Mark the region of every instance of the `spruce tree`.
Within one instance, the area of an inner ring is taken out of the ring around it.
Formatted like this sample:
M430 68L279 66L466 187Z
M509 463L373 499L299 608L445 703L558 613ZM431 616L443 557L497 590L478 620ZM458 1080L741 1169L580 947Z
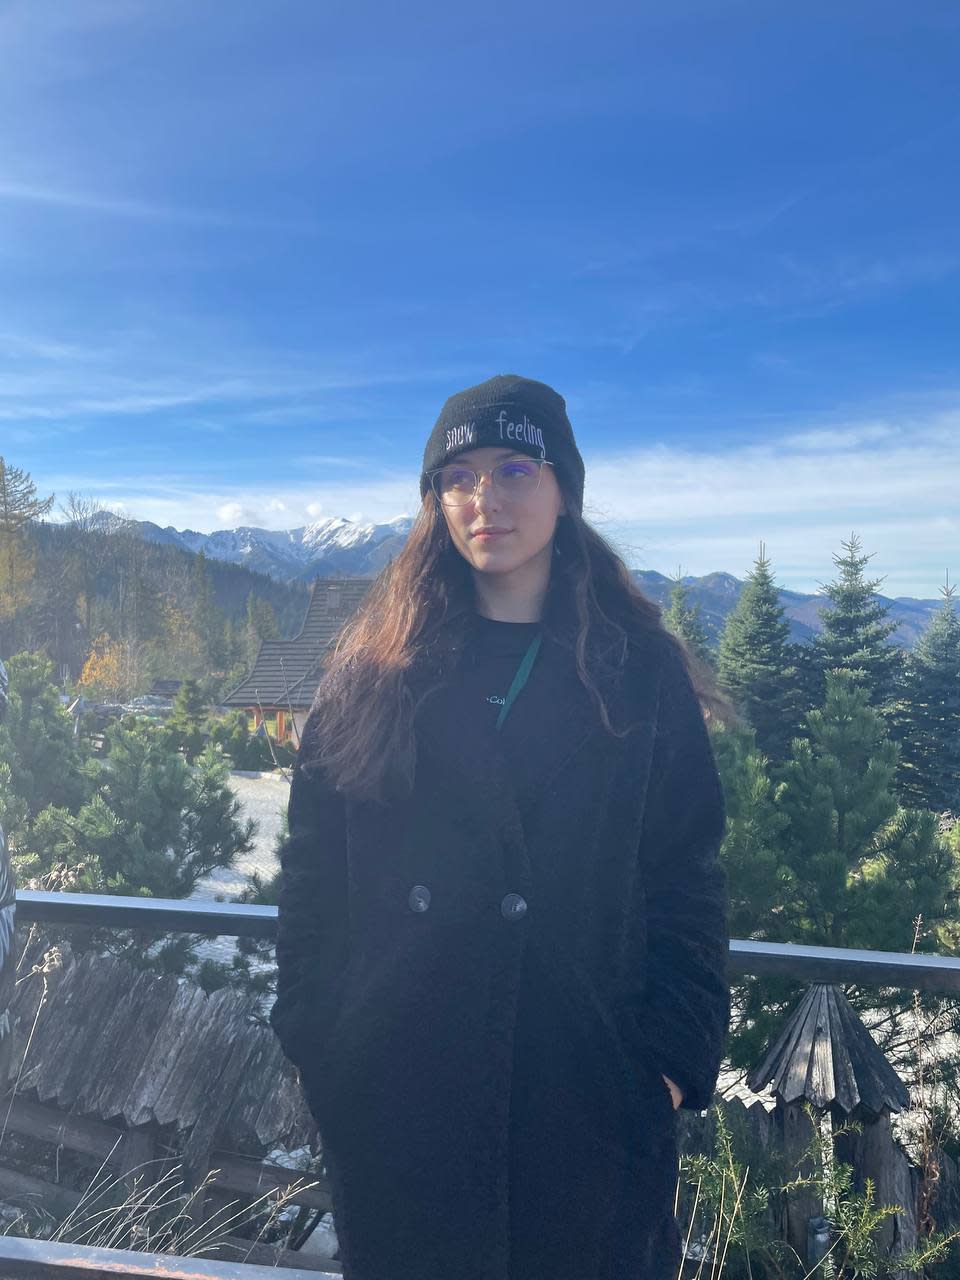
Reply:
M795 669L794 690L796 701L796 716L798 724L802 724L806 715L811 711L823 705L825 688L820 656L814 645L813 639L788 643L787 652L789 664Z
M205 553L201 550L196 556L193 567L192 621L196 632L200 639L204 676L212 671L223 671L229 660L225 645L224 624L223 615L216 602Z
M941 591L943 599L907 660L904 706L895 729L901 748L898 782L904 801L915 806L960 816L960 617L957 612L955 588L948 581Z
M171 740L176 749L182 749L191 762L203 749L205 740L205 728L209 715L209 705L197 681L189 678L183 680L175 696L171 713L166 722L171 735Z
M789 821L779 803L782 787L771 776L768 760L757 747L753 729L721 725L712 733L712 742L724 793L727 820L721 858L727 877L728 914L731 937L762 937L769 921L773 919L789 888L785 883L789 878L783 863L783 832Z
M679 568L671 591L670 606L664 615L664 623L671 632L681 638L698 659L708 667L713 667L714 659L703 622L699 603L690 605L690 586L682 580Z
M729 695L738 711L755 730L758 748L774 762L786 757L796 718L795 668L791 665L788 644L789 627L762 543L758 555L734 608L727 617L719 639L717 670L719 684Z
M832 557L839 574L831 584L821 584L831 603L820 612L822 630L813 643L820 675L818 703L825 694L825 676L828 671L840 669L851 670L866 688L870 704L891 717L896 705L898 683L902 673L903 658L900 649L887 643L887 639L896 628L897 622L889 618L887 606L874 595L883 579L867 580L863 574L872 555L862 555L862 545L857 535L853 532L849 540L841 542L844 554Z
M869 703L866 688L853 672L841 669L827 673L825 706L806 715L804 733L793 740L790 759L775 774L777 806L789 823L778 837L779 865L775 873L761 864L763 884L774 874L780 883L779 900L771 909L767 892L752 920L747 910L743 925L748 936L777 942L900 951L914 947L914 919L921 916L925 929L919 950L950 950L960 924L955 897L958 875L956 863L930 812L899 808L894 788L898 752L882 716ZM795 1003L806 984L794 980L750 977L737 985L742 1024L731 1035L731 1058L741 1066L750 1063L776 1030L781 1012ZM883 1048L901 1045L905 1015L912 1014L912 992L869 988L863 993L846 992L857 1010L886 1010Z
M234 769L258 771L274 769L274 762L269 742L265 735L251 732L248 712L238 709L211 724L210 733L211 742L216 743L229 758ZM283 744L276 744L274 750L281 765L292 763L295 758L294 753Z

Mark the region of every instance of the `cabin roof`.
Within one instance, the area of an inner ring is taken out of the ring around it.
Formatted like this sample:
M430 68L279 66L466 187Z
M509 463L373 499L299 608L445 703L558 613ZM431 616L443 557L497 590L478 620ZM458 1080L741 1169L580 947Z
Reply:
M220 702L222 706L252 708L257 706L309 710L320 676L320 666L323 656L343 626L357 610L371 585L371 578L318 579L313 580L306 612L300 632L292 639L263 641L250 674Z
M822 1111L832 1104L848 1115L858 1107L872 1116L879 1116L884 1108L897 1112L910 1106L909 1092L838 985L812 983L757 1066L746 1074L746 1084L756 1093L770 1087L778 1102L787 1104L805 1098Z

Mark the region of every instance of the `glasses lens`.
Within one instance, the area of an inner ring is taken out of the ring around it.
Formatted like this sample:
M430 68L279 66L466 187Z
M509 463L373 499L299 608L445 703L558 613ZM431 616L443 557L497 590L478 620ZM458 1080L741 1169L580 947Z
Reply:
M540 466L533 460L520 460L514 459L501 464L494 470L495 483L505 495L519 497L538 489L540 476Z
M470 501L476 491L477 483L476 473L468 467L452 465L442 469L433 476L434 486L440 500L447 505L461 505Z
M538 462L532 459L511 459L495 467L492 472L493 484L502 495L509 498L520 498L537 490L540 482L541 468ZM473 469L464 465L451 464L435 473L432 478L433 487L440 501L447 506L464 505L473 499L477 491L479 478Z

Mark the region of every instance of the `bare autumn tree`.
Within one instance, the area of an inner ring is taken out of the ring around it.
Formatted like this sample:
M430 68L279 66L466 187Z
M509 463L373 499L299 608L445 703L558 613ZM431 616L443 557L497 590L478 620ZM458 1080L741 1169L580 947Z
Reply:
M118 522L113 512L98 501L70 491L59 509L67 522L78 534L71 557L80 594L80 611L85 641L89 642L93 626L92 611L96 587L96 578L106 559L105 540Z
M36 497L36 486L26 471L10 465L0 455L0 623L11 622L18 608L28 599L29 587L33 574L33 558L25 538L27 527L50 510L54 501L54 495L41 499Z

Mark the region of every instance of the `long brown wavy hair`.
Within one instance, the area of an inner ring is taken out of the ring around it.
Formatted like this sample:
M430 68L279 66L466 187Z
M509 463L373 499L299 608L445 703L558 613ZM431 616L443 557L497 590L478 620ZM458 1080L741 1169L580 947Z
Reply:
M381 802L412 787L416 763L415 714L422 700L439 687L463 646L476 613L472 570L454 545L435 495L428 491L402 550L375 579L357 613L347 622L323 661L324 670L311 711L314 730L304 752L306 770L321 765L337 789ZM574 653L577 675L593 699L605 730L621 738L628 730L615 727L600 688L603 675L621 667L630 641L655 632L680 653L707 719L734 719L733 708L718 690L711 669L663 625L661 607L641 593L620 555L581 515L560 473L556 473L569 513L557 517L552 568L541 620L544 635ZM411 676L425 666L437 674L433 685L414 695Z

